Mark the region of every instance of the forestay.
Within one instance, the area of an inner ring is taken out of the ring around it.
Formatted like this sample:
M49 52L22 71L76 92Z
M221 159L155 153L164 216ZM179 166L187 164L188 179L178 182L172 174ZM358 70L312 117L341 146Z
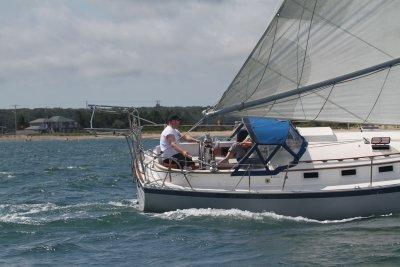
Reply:
M257 45L231 84L225 92L210 114L218 114L228 112L244 117L269 117L302 120L312 120L361 123L398 124L400 120L400 109L397 108L400 102L400 92L398 88L400 81L400 1L378 0L286 0L282 5Z

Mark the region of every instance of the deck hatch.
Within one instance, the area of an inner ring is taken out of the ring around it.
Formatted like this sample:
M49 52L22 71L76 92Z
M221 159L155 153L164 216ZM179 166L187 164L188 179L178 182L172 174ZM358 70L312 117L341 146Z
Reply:
M389 137L373 137L371 140L371 145L373 150L386 150L390 149L390 145L391 138Z

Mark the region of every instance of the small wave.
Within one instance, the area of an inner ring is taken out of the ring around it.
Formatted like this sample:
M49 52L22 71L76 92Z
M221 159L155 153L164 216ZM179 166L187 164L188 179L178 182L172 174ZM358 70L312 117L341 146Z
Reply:
M13 174L15 173L10 172L6 172L2 171L4 172L0 172L0 177L3 177L1 176L8 178L13 178L17 177Z
M80 169L80 167L76 166L70 166L66 167L66 169Z
M0 222L10 223L27 224L41 224L43 220L42 218L32 218L32 215L37 213L44 212L54 209L55 205L49 203L47 204L30 204L10 205L6 204L0 205Z
M281 215L271 212L254 212L246 211L235 209L213 209L209 208L205 209L198 209L193 208L189 209L185 209L173 211L166 212L158 214L153 214L152 216L163 219L174 220L183 220L188 218L199 217L231 218L239 220L260 220L271 219L281 221L289 221L310 223L329 224L341 223L368 218L366 217L357 217L345 219L335 220L319 220L311 219L299 216L295 217Z
M86 170L87 168L83 166L68 166L66 167L50 167L46 169L46 172L53 172L69 170Z
M46 252L50 252L61 251L70 252L73 250L78 250L82 249L80 246L74 243L65 242L65 243L45 244L40 244L30 249L30 251L38 252L39 253Z
M128 199L130 200L116 201L112 201L108 202L108 204L116 207L135 207L137 204L138 203L136 199Z
M0 222L7 223L39 225L62 220L76 219L99 218L111 214L115 212L115 207L132 207L136 204L135 200L123 200L119 202L112 202L104 203L100 202L90 203L82 203L71 205L57 205L52 203L38 204L0 204Z

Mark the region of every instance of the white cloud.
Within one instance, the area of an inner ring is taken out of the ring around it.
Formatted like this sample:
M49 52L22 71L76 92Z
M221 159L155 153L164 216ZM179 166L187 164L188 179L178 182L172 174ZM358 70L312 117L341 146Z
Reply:
M87 0L19 1L1 1L0 4L0 48L0 80L2 81L0 89L4 97L0 97L0 108L16 103L29 107L60 105L74 107L85 100L109 101L115 104L152 105L155 99L161 99L162 105L212 105L222 93L240 67L263 32L275 6L276 0L262 0L244 1L237 0L217 1L124 1L95 1ZM186 91L195 92L200 90L206 95L213 95L212 99L208 96L186 99ZM52 99L54 84L58 85L57 93L58 99ZM20 100L20 94L30 95L29 102ZM59 101L60 97L71 100L71 104ZM115 91L122 92L127 95L117 95ZM36 91L45 94L38 97ZM133 103L124 103L131 99Z

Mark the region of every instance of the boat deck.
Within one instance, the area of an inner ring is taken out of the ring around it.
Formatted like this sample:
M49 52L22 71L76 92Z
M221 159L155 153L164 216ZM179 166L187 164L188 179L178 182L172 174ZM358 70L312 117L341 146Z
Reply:
M252 192L256 193L275 192L297 192L349 190L400 185L400 178L400 132L354 132L348 133L334 132L329 136L305 136L309 142L307 150L297 165L276 175L261 176L249 174L238 176L232 176L233 168L238 163L232 158L229 164L221 166L215 171L211 171L208 165L202 165L198 162L193 169L184 169L170 168L162 165L152 156L146 156L146 170L143 174L143 180L147 186L180 190L227 192ZM386 137L391 137L390 145L384 149L373 149L370 139L377 136ZM223 155L218 155L215 160L221 159ZM199 148L193 148L191 152L196 152ZM197 144L187 144L192 146Z

